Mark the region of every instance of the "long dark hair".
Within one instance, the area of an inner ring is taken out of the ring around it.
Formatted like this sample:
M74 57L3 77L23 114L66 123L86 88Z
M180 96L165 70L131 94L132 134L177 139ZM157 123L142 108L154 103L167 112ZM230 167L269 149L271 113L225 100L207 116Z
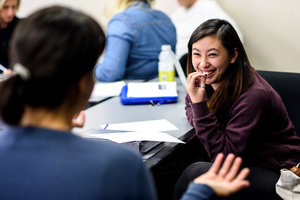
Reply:
M0 109L2 120L7 123L13 125L18 125L23 114L25 105L33 107L56 108L67 100L71 104L75 102L78 89L78 80L88 73L92 74L95 65L99 56L103 51L105 44L105 36L103 31L96 21L82 12L59 6L55 6L39 10L20 22L17 26L11 41L10 60L12 65L21 64L31 76L27 79L17 74L0 84L0 92L1 96L0 103Z
M231 63L223 75L222 79L222 83L218 89L215 92L210 85L207 88L207 93L210 98L207 104L209 109L218 119L221 125L221 129L224 129L227 123L228 117L227 118L229 109L232 105L237 99L243 93L253 84L253 77L252 68L249 61L245 50L239 38L237 33L230 23L224 20L216 19L211 19L201 24L193 33L190 38L188 45L188 57L187 70L189 74L194 71L192 64L192 46L194 43L207 36L216 36L221 42L227 51L229 56L233 56L236 49L238 56L234 63Z

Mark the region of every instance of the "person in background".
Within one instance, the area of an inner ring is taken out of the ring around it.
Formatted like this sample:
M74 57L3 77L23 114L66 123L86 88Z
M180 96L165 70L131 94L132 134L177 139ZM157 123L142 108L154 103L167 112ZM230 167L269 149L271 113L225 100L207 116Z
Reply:
M104 50L105 40L104 33L96 21L82 12L61 6L54 6L38 10L19 23L12 38L10 54L14 72L11 77L0 83L0 116L7 125L0 133L0 177L0 199L58 199L120 199L141 200L146 199L153 200L157 199L151 175L146 168L140 155L121 145L107 141L96 141L86 140L71 133L74 118L86 105L94 85L94 67L100 54ZM220 154L209 173L194 180L184 198L189 199L207 199L215 194L226 196L250 185L245 179L249 172L249 168L239 171L242 159L229 154L221 168L224 155Z
M300 161L300 139L297 135L280 96L251 66L244 48L238 34L230 23L224 20L212 19L204 22L193 32L188 43L188 70L189 74L187 80L186 113L188 121L195 129L196 134L207 152L209 158L212 162L219 152L226 154L232 153L243 158L244 165L250 168L251 173L247 179L251 181L251 186L230 197L230 199L281 199L276 195L275 186L280 174L280 169L293 167ZM206 171L211 166L211 162L196 162L187 168L177 182L174 193L175 199L179 199L189 182Z
M188 53L187 45L191 35L193 32L200 24L209 19L216 18L224 19L231 23L234 27L238 34L241 40L243 41L243 36L237 24L225 11L218 3L216 0L177 0L181 7L176 10L171 14L171 18L176 28L177 34L176 54L179 59ZM186 63L186 59L184 62Z
M13 32L16 25L19 21L19 19L16 15L16 13L18 9L20 4L20 0L0 0L0 64L6 68L10 68L8 60L8 51L11 37ZM2 73L2 70L0 70L0 73Z
M101 63L96 66L95 73L98 80L111 82L126 79L151 79L158 76L158 58L162 44L170 44L173 51L175 51L176 39L176 30L170 18L162 12L151 8L151 2L154 0L117 0L117 12L110 20L107 27L107 44L104 57Z

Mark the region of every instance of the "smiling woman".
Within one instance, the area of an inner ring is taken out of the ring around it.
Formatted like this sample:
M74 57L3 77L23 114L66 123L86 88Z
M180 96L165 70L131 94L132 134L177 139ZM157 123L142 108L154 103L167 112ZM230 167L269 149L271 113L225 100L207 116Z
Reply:
M16 13L19 7L20 1L21 0L0 0L0 64L8 68L9 67L8 58L8 51L10 39L14 29L19 20L19 18L15 16Z
M300 162L300 139L297 135L284 105L279 95L251 66L241 41L231 24L224 20L213 19L205 22L196 29L191 36L188 45L188 71L186 105L186 113L189 123L193 126L200 141L204 147L211 161L215 159L217 154L221 152L227 155L231 153L242 157L245 165L249 167L251 171L249 178L252 186L231 197L235 199L279 199L275 191L275 184L278 179L281 168L290 168ZM179 198L189 182L207 170L211 164L204 162L197 162L187 168L178 182L175 191L175 196Z
M220 83L222 79L222 75L227 69L230 64L235 62L238 54L236 50L234 51L234 55L230 56L227 53L226 49L222 46L221 41L215 37L209 36L198 41L193 44L192 53L192 61L194 68L198 73L196 73L200 80L203 76L203 84L207 84L212 86L215 90L219 87L219 83Z
M211 96L208 105L208 107L214 115L218 116L221 126L225 127L228 109L239 96L252 85L253 79L252 68L249 61L242 43L236 31L227 21L219 20L209 20L195 30L190 39L188 46L189 53L188 56L188 73L190 73L188 80L190 84L187 85L187 90L193 103L202 102L205 100L205 91ZM202 85L206 85L208 86L206 90L197 88L193 82L197 80Z

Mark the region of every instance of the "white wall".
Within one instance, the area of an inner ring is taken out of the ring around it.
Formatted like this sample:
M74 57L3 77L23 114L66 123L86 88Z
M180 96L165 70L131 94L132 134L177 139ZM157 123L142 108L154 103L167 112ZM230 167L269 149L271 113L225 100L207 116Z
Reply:
M248 54L251 64L257 69L281 71L300 72L300 67L299 63L300 59L300 0L217 0L220 4L235 20L240 27L243 33L245 42L245 48ZM70 6L74 8L81 9L96 18L104 27L105 23L104 11L104 7L109 0L26 0L22 0L20 9L18 13L19 16L26 16L30 13L38 8L49 5L57 4ZM177 0L156 0L155 7L160 9L170 15L178 6Z
M300 72L300 67L299 63L300 59L300 1L298 0L218 0L223 7L237 22L240 26L245 36L245 46L251 62L256 69L263 69L281 71L285 71Z
M104 13L104 8L106 4L106 1L112 1L110 0L21 0L21 3L20 8L18 12L18 16L23 17L27 16L28 15L34 11L40 8L53 5L60 5L69 6L73 8L81 10L88 13L95 18L98 22L104 26L104 24L106 20L103 13Z

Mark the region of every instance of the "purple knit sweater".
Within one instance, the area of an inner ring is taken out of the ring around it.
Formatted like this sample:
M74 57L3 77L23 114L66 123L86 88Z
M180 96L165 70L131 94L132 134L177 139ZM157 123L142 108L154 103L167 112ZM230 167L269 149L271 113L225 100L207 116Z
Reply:
M218 120L208 109L206 102L192 103L190 97L186 95L186 114L189 122L195 129L197 135L201 142L204 146L212 162L218 153L222 152L226 154L232 153L243 158L244 165L252 166L256 166L270 169L278 172L282 168L289 168L300 162L300 138L296 134L292 123L289 117L285 107L279 95L257 72L254 72L254 83L248 90L239 97L229 110L229 120L224 132L218 129Z

